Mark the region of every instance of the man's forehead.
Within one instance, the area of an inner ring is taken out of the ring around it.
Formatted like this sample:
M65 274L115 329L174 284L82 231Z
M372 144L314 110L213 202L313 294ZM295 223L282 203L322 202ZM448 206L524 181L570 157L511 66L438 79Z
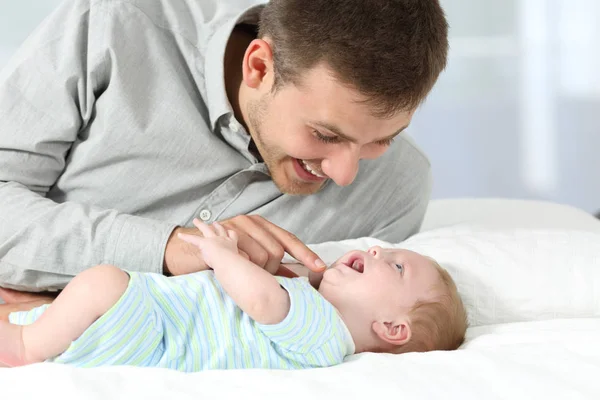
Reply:
M300 75L294 85L302 91L315 97L322 98L328 95L334 95L337 101L332 105L338 105L342 108L346 109L348 105L353 106L352 112L355 113L358 111L362 114L368 115L374 119L391 121L401 119L405 123L409 122L417 108L407 109L399 109L394 112L390 112L383 115L377 107L373 105L373 95L365 96L356 88L349 84L339 80L333 70L323 63L321 63L306 71Z

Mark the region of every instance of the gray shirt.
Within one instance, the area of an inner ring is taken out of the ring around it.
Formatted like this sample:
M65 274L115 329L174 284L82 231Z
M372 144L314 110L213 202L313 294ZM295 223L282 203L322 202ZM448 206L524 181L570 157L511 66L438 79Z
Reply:
M361 162L359 175L350 187L338 187L331 181L316 195L305 197L284 195L275 187L265 166L249 152L250 137L233 116L225 91L223 58L227 41L236 22L257 22L260 0L72 0L64 2L32 35L0 75L0 285L28 290L61 288L77 273L96 264L107 263L131 270L161 273L166 242L175 225L190 226L194 216L210 222L244 214L259 214L309 243L369 236L398 242L419 229L430 193L430 162L406 136L402 134L380 159Z

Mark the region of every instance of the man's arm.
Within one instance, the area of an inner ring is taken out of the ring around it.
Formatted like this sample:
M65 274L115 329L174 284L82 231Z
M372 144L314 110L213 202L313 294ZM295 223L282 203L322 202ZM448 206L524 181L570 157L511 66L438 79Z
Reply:
M238 252L238 236L233 230L226 231L224 227L218 223L209 226L196 219L194 223L203 236L184 234L178 235L181 239L198 247L207 263L214 271L216 277L225 291L242 310L258 323L267 325L279 323L284 320L290 310L290 300L287 291L281 287L275 277L265 270L242 256Z
M388 199L384 207L377 208L378 212L372 219L375 223L369 236L392 243L398 243L419 232L430 200L432 185L432 174L430 162L426 156L409 137L403 137L402 146L393 149L388 156L387 163L381 163L385 169L378 172L387 179L381 179L379 184L384 186L373 191L386 195Z
M174 227L170 224L141 218L84 204L65 203L59 204L45 197L65 170L72 147L79 139L79 135L93 119L96 99L110 86L110 53L106 47L110 14L109 5L99 2L67 1L62 4L33 34L0 74L0 285L30 290L62 287L79 271L97 264L108 263L134 270L161 272L166 242Z

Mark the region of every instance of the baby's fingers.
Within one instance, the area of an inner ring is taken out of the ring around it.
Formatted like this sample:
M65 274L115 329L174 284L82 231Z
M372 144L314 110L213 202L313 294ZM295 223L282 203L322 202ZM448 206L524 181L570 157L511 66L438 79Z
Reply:
M193 223L203 235L206 238L217 236L213 228L201 221L196 218L193 221Z
M238 240L238 235L236 231L232 230L227 230L227 236L237 244Z
M215 222L212 224L218 236L222 237L226 237L228 236L226 231L224 227L220 224L217 222Z

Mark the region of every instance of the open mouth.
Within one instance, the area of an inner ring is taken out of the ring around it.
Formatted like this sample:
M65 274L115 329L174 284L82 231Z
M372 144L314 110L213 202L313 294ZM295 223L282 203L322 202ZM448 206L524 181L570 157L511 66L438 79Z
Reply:
M362 257L358 255L354 255L345 262L342 263L347 266L360 273L364 273L364 260Z
M306 161L298 159L294 159L294 166L296 171L300 178L311 181L322 181L327 178L323 174L312 169Z

